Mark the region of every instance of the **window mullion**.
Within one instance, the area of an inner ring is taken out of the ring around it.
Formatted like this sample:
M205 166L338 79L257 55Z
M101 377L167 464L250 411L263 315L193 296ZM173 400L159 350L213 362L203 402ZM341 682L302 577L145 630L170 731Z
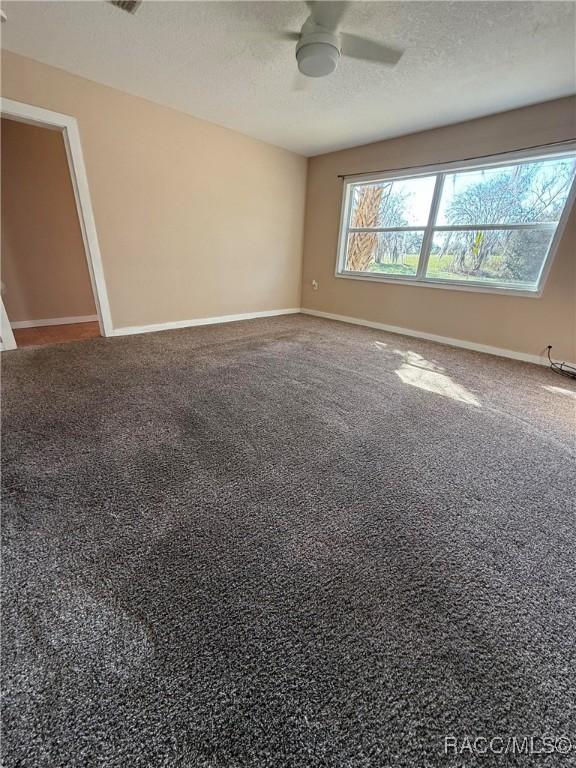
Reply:
M558 222L531 222L529 223L507 223L485 224L444 225L434 227L435 231L440 232L495 231L504 230L512 231L533 230L555 229Z
M429 216L423 239L416 277L417 280L422 280L425 276L431 249L433 236L434 225L435 225L444 183L444 174L442 173L437 176L431 204Z
M398 226L394 227L348 227L348 234L363 233L377 233L384 232L382 233L397 232L424 232L427 227L421 226Z

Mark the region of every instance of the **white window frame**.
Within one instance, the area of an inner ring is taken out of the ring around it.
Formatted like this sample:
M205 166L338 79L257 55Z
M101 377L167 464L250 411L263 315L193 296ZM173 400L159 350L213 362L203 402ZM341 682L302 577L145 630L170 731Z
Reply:
M576 175L573 181L562 213L541 268L538 280L534 288L516 286L505 283L464 280L453 280L425 277L433 236L436 231L452 231L492 229L519 229L540 228L541 224L514 224L455 226L435 225L444 179L447 174L474 169L489 169L523 162L529 163L544 159L572 157L576 149L576 141L563 144L561 148L557 145L538 149L523 150L465 161L454 161L394 171L348 175L344 177L335 277L339 278L380 282L398 285L523 296L537 298L541 296L576 197ZM363 229L350 227L352 192L355 184L373 182L402 180L423 177L437 177L430 208L429 219L425 226L392 227ZM351 228L354 232L363 231L376 233L390 231L423 231L424 235L417 275L387 275L383 273L354 272L345 269L348 235Z

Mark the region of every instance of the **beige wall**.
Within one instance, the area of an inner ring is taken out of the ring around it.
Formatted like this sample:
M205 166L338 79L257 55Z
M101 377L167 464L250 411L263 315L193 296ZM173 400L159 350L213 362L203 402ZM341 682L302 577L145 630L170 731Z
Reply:
M558 356L576 361L576 218L573 214L541 298L526 298L334 278L342 184L337 174L444 161L499 152L576 136L575 99L566 99L310 159L306 192L306 159L236 133L4 51L2 58L3 96L72 115L78 118L114 325L118 327L300 306L538 355L549 342ZM304 205L307 193L302 292L300 279ZM311 280L321 283L318 292L312 291Z
M454 160L521 148L576 137L576 98L566 98L473 121L311 158L309 162L304 255L302 306L308 308L531 354L540 354L549 342L557 356L576 362L576 212L572 215L541 298L518 297L422 287L414 287L339 278L334 277L336 258L342 188L338 175ZM312 279L319 280L319 291L312 291Z
M61 133L2 118L1 131L2 164L1 169L1 277L4 285L3 298L9 319L15 321L94 315L96 311L63 139Z
M307 160L300 156L178 112L5 51L2 55L2 90L5 97L68 114L78 119L114 327L140 325L300 306L302 242Z

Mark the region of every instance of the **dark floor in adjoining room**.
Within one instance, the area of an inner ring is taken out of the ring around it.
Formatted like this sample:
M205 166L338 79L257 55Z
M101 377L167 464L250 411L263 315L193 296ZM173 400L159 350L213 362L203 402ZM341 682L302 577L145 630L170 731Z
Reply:
M460 766L464 760L444 756L444 735L575 735L574 676L576 617L574 425L576 386L546 369L329 321L296 316L20 350L3 354L3 589L4 763L5 767L359 768ZM465 765L533 765L532 757L507 755ZM539 756L538 766L570 765L569 756Z

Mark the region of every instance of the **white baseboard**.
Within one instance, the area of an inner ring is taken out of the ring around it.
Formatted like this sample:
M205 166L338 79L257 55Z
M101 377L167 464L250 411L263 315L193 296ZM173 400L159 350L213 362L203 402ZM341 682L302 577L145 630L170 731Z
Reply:
M189 319L148 325L114 328L110 336L122 336L207 325L300 313L321 318L382 330L387 332L426 340L455 347L545 366L549 365L546 355L535 355L438 335L378 322L305 308L290 308L229 315ZM13 329L95 321L99 318L95 315L25 321L17 321L10 324Z
M261 318L300 313L300 308L290 308L246 313L213 317L198 318L186 320L181 320L142 326L134 326L114 328L110 335L115 336L121 336L185 328L197 326L216 324Z
M549 365L547 357L544 353L540 355L534 355L472 342L464 340L446 337L391 325L310 309L302 308L301 313L313 316L372 328L396 334L422 339L469 350L541 365Z
M54 318L32 320L16 321L11 322L10 324L13 329L20 329L25 328L38 327L79 323L98 321L98 315L90 315L88 316L78 316Z

